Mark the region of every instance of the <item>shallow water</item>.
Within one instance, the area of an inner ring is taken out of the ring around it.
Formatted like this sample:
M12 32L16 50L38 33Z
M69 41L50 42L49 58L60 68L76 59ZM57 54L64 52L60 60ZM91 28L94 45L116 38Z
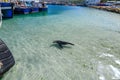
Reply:
M120 15L115 13L108 12L94 9L82 7L59 6L49 6L48 12L46 12L24 15L17 15L12 19L4 20L1 28L0 29L0 38L5 41L5 42L8 46L13 54L16 62L15 66L6 73L2 79L3 80L120 80ZM61 40L70 42L76 44L73 46L69 46L71 45L66 46L65 48L61 50L55 46L51 43L55 40Z

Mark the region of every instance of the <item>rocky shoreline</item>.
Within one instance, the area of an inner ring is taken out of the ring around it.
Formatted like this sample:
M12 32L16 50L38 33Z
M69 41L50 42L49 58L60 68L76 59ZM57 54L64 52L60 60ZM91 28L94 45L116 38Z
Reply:
M89 6L89 7L97 9L104 10L112 12L119 13L120 15L120 7L107 6Z

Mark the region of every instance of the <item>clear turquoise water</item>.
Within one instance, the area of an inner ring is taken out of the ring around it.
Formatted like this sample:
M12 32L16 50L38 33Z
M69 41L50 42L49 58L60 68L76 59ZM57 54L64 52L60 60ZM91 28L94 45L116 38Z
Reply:
M46 12L24 15L17 15L12 19L4 20L1 28L0 29L0 38L5 41L5 42L8 46L13 54L16 61L16 62L15 66L6 73L2 79L3 80L119 80L120 78L120 16L119 14L103 11L90 8L81 7L59 6L49 6L48 12ZM75 46L68 46L61 50L54 46L51 46L54 40L61 40L70 42L75 44Z

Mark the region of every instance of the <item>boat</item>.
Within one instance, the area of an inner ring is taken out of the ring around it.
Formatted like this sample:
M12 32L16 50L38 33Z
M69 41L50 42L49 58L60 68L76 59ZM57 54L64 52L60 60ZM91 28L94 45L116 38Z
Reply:
M46 7L39 7L39 11L47 11L49 9Z
M1 78L4 74L5 73L11 68L12 68L15 63L14 57L13 56L11 52L5 43L0 39L0 76Z
M14 13L17 14L28 14L32 11L31 10L29 7L25 6L25 3L23 2L17 2L15 6Z
M18 2L15 8L14 13L17 14L27 14L32 13L39 12L39 8L37 7L32 6L32 3L30 2Z
M39 8L37 7L31 7L30 10L31 8L31 13L34 13L39 12Z
M6 18L13 18L13 7L12 3L6 2L0 2L2 14L3 19Z
M25 14L34 13L42 11L46 11L47 9L46 4L42 2L42 3L38 1L39 2L31 1L20 1L19 3L19 0L16 4L14 11L15 14Z
M47 5L46 4L48 3L44 2L40 2L38 8L39 6L39 11L47 11L48 9Z

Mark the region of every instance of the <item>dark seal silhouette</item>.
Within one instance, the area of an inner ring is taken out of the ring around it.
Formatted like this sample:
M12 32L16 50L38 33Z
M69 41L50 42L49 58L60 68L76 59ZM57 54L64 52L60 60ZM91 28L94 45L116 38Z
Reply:
M58 46L62 49L64 45L69 45L67 44L71 45L75 45L72 43L68 42L59 40L56 40L52 42L58 44Z

